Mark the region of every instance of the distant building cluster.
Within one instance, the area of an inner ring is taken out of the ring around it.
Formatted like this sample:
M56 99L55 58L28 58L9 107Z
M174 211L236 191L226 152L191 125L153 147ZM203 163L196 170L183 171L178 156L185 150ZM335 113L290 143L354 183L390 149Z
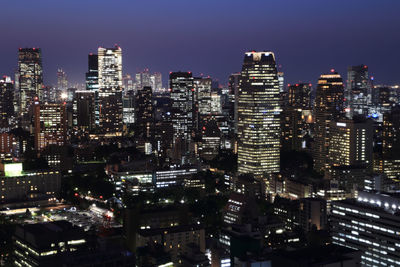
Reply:
M89 53L84 89L68 83L66 71L59 67L57 71L57 85L44 84L41 48L19 48L15 78L4 76L0 79L0 210L1 219L14 227L4 245L0 244L0 265L6 261L15 266L253 266L399 266L400 258L400 90L399 85L377 85L364 64L348 67L346 80L334 69L320 74L315 84L304 82L285 84L284 74L277 63L278 59L273 51L249 51L244 54L241 71L229 75L227 84L221 84L215 79L187 71L169 72L168 85L164 87L161 73L151 71L147 68L133 75L123 73L123 50L117 45L110 48L99 47L96 53Z

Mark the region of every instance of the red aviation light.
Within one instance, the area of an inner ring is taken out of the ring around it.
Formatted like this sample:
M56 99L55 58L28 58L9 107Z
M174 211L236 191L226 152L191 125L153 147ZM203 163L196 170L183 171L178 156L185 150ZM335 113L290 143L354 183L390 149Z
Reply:
M300 84L296 84L296 87L300 86L298 85Z
M336 70L332 68L330 71L332 73L336 72L334 71Z
M313 86L311 85L313 84L309 83L309 87Z

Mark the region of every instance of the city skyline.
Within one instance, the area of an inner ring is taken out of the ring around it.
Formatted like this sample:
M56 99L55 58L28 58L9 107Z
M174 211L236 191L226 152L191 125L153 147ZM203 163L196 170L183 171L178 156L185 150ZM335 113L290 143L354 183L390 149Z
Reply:
M129 8L122 8L124 4L111 6L111 13L107 13L110 6L108 1L88 1L84 3L73 1L57 4L47 1L42 1L34 5L35 16L26 12L33 3L26 2L27 8L23 10L18 9L18 4L9 3L0 20L3 25L9 25L7 30L3 32L3 38L8 41L1 44L2 58L0 65L0 74L12 75L17 63L17 48L22 47L40 47L42 51L45 84L56 84L57 68L63 68L71 84L84 82L85 77L87 53L96 52L98 46L111 47L116 43L124 49L124 74L133 74L147 68L152 71L161 72L166 78L169 71L191 71L197 75L203 73L217 79L222 83L226 83L230 74L241 70L241 54L252 49L260 51L267 50L275 51L277 62L285 74L285 83L308 82L315 84L322 70L335 69L344 77L348 66L364 64L369 66L371 74L379 84L394 84L400 82L398 77L399 67L396 61L400 56L396 48L400 42L397 32L400 24L400 20L396 15L395 6L400 4L388 0L393 5L383 5L374 1L363 1L363 6L356 3L346 3L346 9L337 2L328 4L312 1L307 5L293 1L285 1L279 4L256 1L244 2L232 1L206 2L202 5L198 5L176 1L165 3L158 1L151 3L129 3L122 1ZM11 25L7 24L18 11L22 12L20 19ZM241 14L242 10L251 10L250 14ZM100 16L111 19L96 19ZM275 11L268 13L269 8ZM84 12L85 8L91 12ZM23 40L17 36L24 36Z

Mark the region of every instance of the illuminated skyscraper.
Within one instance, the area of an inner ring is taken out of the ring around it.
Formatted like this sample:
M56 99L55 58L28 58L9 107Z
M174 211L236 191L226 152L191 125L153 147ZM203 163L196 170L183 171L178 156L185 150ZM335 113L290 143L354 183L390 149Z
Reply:
M186 161L184 155L189 153L194 127L195 104L194 101L195 92L194 85L194 80L191 72L171 72L169 78L169 84L171 100L171 113L174 136L173 141L175 158L182 158L182 161Z
M257 52L254 51L245 53L244 62L241 73L238 98L238 170L240 174L247 173L253 174L257 177L262 177L263 175L280 171L280 117L279 94L279 88L275 57L273 52Z
M64 70L60 68L57 72L57 89L60 90L64 90L68 89L68 85L67 76Z
M329 144L329 127L331 122L338 119L344 115L344 108L343 97L344 91L342 78L338 73L332 70L330 74L325 74L321 75L318 81L318 85L316 94L315 111L315 129L313 149L314 169L319 172L324 172L326 168Z
M288 89L287 98L287 102L283 109L281 116L281 129L282 137L281 141L282 149L287 151L292 150L300 151L303 147L304 141L304 137L308 132L308 126L312 118L310 108L311 110L311 97L310 99L311 85L309 84L302 83L298 84L289 85Z
M41 91L43 84L43 78L42 63L41 52L40 48L20 48L18 55L18 75L19 79L18 83L20 96L19 103L20 108L19 109L20 115L23 119L22 121L23 127L27 127L30 122L30 118L28 118L29 107L33 104L35 97L41 98Z
M104 134L111 136L120 136L122 133L123 116L122 97L122 90L123 86L122 75L122 50L118 45L113 48L105 48L99 47L98 52L98 70L99 92L99 104L100 108L99 125Z
M371 166L372 162L372 142L373 128L372 121L361 118L356 118L352 119L341 119L337 121L332 121L329 130L329 137L330 141L329 148L329 166L364 166L367 168Z
M347 88L346 97L350 102L351 114L358 115L368 115L369 109L372 99L372 84L369 75L368 70L368 66L364 65L359 65L357 66L352 66L348 68L347 84Z
M145 69L141 72L136 74L135 78L136 86L136 90L139 90L146 86L152 87L151 75L149 71L149 69Z
M194 78L195 100L194 98L195 104L195 109L194 126L196 129L200 129L204 125L211 114L211 86L212 82L211 78Z
M6 76L4 76L0 81L0 128L6 128L10 127L10 123L14 114L14 107L13 103L14 97L14 84L10 77Z
M284 73L282 72L278 72L278 80L279 88L280 92L284 92L285 87L284 84Z
M86 90L90 91L94 93L94 101L95 101L94 105L95 111L95 124L99 126L99 114L100 110L99 105L99 90L98 69L98 55L90 53L88 56L88 72L86 72Z
M35 139L35 148L37 151L41 151L49 145L56 145L61 146L66 143L66 129L67 125L66 110L66 104L40 104L37 99L34 103L34 117Z
M380 159L381 171L386 174L388 178L400 181L400 107L396 107L391 110L383 115L382 144L382 158Z

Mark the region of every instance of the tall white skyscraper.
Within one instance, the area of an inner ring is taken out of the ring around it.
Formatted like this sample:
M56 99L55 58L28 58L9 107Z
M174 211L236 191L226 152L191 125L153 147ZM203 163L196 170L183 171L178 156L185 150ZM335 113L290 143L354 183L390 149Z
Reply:
M244 62L240 78L238 100L238 170L241 174L246 173L253 174L257 178L263 178L265 174L279 172L280 168L280 106L279 102L280 96L278 78L274 52L257 52L253 51L245 53Z
M113 48L105 48L99 47L98 52L98 72L99 94L99 103L100 109L99 125L105 135L121 135L122 133L123 116L122 95L123 82L122 75L122 50L118 45Z

